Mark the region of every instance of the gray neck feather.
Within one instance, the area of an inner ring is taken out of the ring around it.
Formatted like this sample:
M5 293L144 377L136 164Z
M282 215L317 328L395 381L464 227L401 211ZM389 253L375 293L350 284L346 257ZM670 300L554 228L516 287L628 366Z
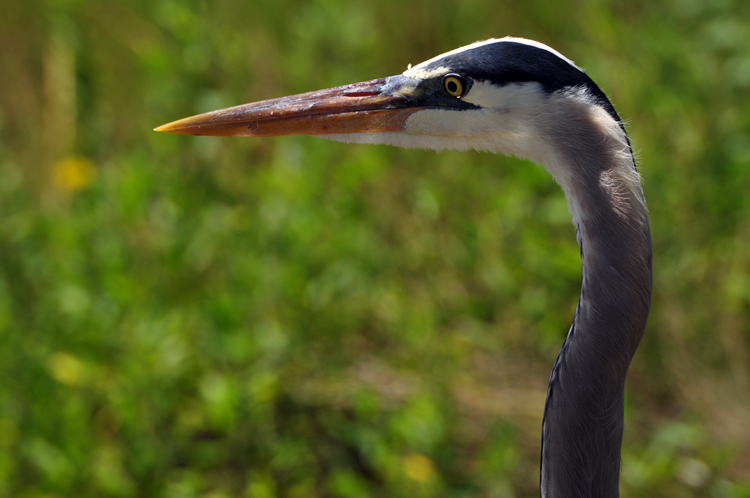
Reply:
M583 262L582 290L574 321L553 368L549 386L542 431L541 486L542 498L610 498L619 496L620 455L623 430L624 387L627 370L643 334L650 306L652 248L646 207L631 151L624 133L618 136L617 127L604 126L599 112L569 113L566 121L557 121L544 131L557 151L557 164L547 167L554 173L564 168L567 175L562 184L574 215Z

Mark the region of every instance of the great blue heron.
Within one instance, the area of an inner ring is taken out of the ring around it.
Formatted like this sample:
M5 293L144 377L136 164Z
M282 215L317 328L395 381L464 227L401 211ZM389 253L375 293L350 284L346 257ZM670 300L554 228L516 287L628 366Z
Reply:
M552 370L542 426L541 459L541 496L553 498L619 497L620 456L623 430L624 384L628 367L641 339L649 313L652 279L652 248L646 205L628 136L614 107L595 83L571 61L542 43L511 37L479 42L448 52L406 70L403 74L339 87L233 107L176 121L155 130L188 135L259 136L306 134L343 142L383 144L432 149L472 149L522 156L544 165L564 190L576 230L582 258L582 288L574 320Z

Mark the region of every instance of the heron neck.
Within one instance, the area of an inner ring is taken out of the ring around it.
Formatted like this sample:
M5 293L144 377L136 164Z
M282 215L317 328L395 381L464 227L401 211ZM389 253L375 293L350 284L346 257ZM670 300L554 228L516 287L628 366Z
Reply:
M571 151L562 157L576 157L564 166L575 173L564 186L574 217L581 249L583 274L581 294L574 321L553 368L549 385L542 430L541 481L542 498L610 498L619 496L619 474L624 415L624 387L627 370L643 334L650 306L652 248L647 214L639 179L628 146L628 153L601 151Z

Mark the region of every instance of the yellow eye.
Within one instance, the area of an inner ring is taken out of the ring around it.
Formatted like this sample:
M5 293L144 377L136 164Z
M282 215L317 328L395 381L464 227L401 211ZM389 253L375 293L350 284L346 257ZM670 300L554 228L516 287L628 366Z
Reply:
M443 83L444 88L447 93L452 96L457 98L462 96L464 91L464 84L462 80L458 77L453 75L449 75L444 78Z

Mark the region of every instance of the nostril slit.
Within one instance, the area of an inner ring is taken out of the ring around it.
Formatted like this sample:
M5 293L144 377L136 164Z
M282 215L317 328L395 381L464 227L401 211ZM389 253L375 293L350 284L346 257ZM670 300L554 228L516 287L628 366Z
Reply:
M380 92L374 91L364 91L360 92L357 92L345 93L344 96L349 97L360 97L375 96L380 94Z

